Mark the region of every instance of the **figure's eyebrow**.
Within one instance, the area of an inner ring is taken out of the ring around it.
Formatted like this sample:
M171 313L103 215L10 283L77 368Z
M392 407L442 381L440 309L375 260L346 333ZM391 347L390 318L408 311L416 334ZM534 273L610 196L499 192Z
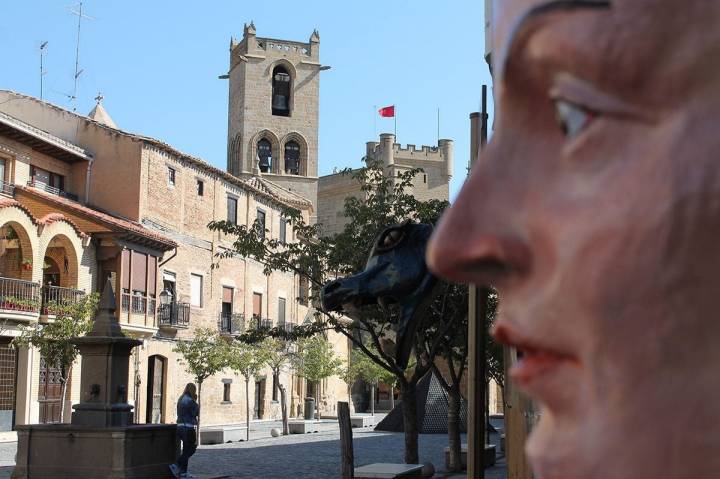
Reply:
M506 46L498 58L499 71L498 72L498 77L502 82L510 54L516 42L518 42L522 32L537 19L542 16L560 11L570 11L586 9L607 9L611 8L611 4L610 0L554 0L549 2L540 4L531 8L523 15L519 19L511 30L509 37L509 41L505 43Z

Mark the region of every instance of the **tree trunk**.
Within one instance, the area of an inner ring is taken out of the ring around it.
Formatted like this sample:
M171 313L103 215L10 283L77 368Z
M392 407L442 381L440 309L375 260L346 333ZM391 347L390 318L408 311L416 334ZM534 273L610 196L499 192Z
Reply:
M374 381L371 385L371 400L370 398L371 406L371 416L374 416L375 412L375 384Z
M201 397L202 385L202 381L198 381L197 401L198 405L198 410L201 411ZM197 425L197 444L200 445L201 443L200 422L200 418L201 414L199 412L198 416Z
M448 430L449 452L449 459L448 468L450 472L457 472L462 470L461 453L460 422L460 409L461 399L459 385L453 384L448 393Z
M288 435L289 433L288 419L287 402L286 388L281 384L279 384L280 396L281 403L282 425L283 435Z
M245 382L246 390L245 394L246 402L246 441L249 441L250 433L249 435L250 427L250 421L249 398L249 377L245 377Z
M62 385L61 388L61 401L60 416L59 421L60 423L64 423L64 419L65 399L67 391L67 379L63 377L61 380Z
M403 411L403 418L405 445L405 462L408 464L419 464L418 441L417 399L416 396L416 384L402 384L401 388Z
M395 407L395 402L394 393L395 385L393 382L390 387L390 408L392 411Z

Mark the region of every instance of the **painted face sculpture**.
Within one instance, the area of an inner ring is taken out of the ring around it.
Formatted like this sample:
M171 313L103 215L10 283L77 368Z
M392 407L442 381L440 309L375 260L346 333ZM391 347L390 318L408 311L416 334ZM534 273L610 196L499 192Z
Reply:
M513 379L539 402L544 412L526 447L537 478L720 478L720 312L720 135L716 132L720 117L720 2L651 0L572 1L504 0L495 4L494 70L496 110L494 134L457 199L438 226L427 252L432 270L452 280L494 285L500 293L500 314L493 333L497 339L522 351L524 356L511 372Z
M371 252L364 271L356 275L330 282L323 288L322 303L324 311L344 311L348 316L352 317L365 306L378 303L385 308L390 303L399 304L399 315L393 327L396 333L395 361L403 369L407 366L414 343L415 334L423 318L421 314L432 297L436 279L428 270L425 260L427 243L432 231L432 225L407 222L385 229L377 238Z

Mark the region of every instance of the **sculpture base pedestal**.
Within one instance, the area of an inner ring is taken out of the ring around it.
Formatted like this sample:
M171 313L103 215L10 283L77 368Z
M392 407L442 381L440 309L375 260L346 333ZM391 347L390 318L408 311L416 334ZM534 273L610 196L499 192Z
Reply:
M17 426L18 444L15 469L11 477L15 479L24 479L30 477L34 479L68 479L73 478L96 479L162 479L171 477L168 466L176 460L179 454L179 444L176 434L176 425L133 425L122 427L101 428L66 424L50 425L31 425Z

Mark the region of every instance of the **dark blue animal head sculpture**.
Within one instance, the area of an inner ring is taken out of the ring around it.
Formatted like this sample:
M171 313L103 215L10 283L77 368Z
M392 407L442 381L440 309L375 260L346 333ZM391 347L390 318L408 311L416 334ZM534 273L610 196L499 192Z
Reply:
M428 268L425 261L425 255L427 244L433 229L431 225L414 223L407 221L402 224L388 227L379 235L374 244L364 270L358 274L330 282L324 286L322 293L322 306L325 311L341 311L352 318L362 307L378 303L384 310L392 303L399 304L399 312L393 325L396 333L395 361L397 365L403 369L407 366L414 343L415 334L423 319L422 314L433 297L433 291L437 281Z

